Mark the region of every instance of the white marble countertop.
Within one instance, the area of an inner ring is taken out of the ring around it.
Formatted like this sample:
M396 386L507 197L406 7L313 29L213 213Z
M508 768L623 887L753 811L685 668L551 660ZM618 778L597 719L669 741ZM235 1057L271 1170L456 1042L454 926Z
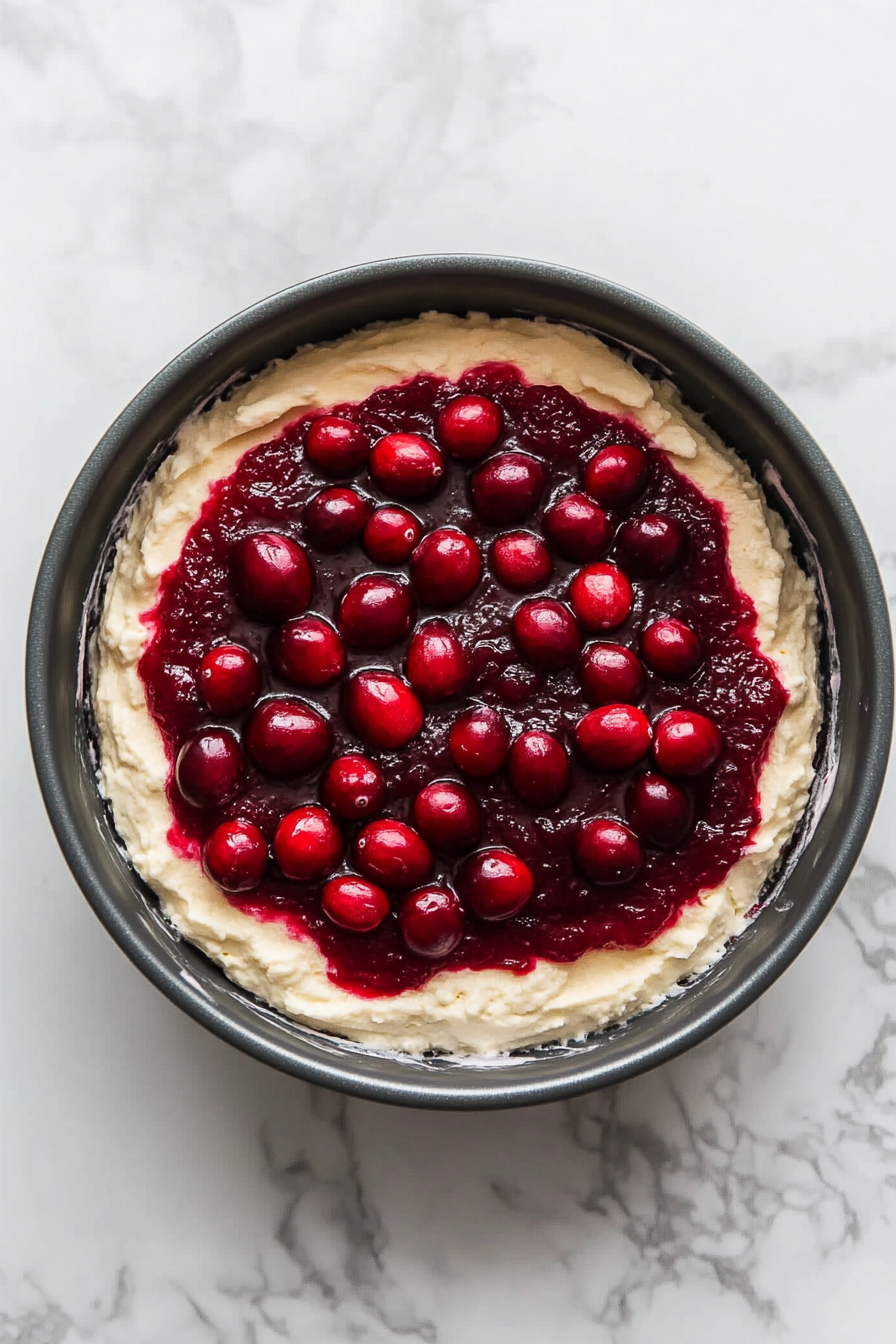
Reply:
M276 1340L587 1341L591 1344L690 1344L702 1340L891 1344L896 1335L893 1223L896 1212L896 796L886 795L866 854L834 915L784 978L735 1024L678 1062L618 1090L525 1112L449 1116L352 1103L273 1073L212 1038L167 1002L120 954L78 894L52 839L31 770L21 703L21 648L32 581L49 528L73 476L104 428L149 376L190 340L245 304L308 275L374 257L439 250L510 253L577 265L645 292L700 323L767 376L811 428L852 492L896 594L896 470L890 425L896 390L895 8L889 0L678 0L553 0L154 0L3 0L0 17L3 446L3 876L0 1016L0 1344L272 1344Z

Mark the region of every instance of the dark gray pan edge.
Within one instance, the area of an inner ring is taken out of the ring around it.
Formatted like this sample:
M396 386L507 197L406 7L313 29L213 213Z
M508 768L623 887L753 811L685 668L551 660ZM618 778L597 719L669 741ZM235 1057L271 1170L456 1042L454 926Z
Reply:
M29 627L26 681L32 750L50 818L73 874L106 928L140 969L175 1002L219 1036L288 1073L364 1097L414 1106L474 1108L540 1103L615 1083L656 1066L709 1036L750 1004L786 968L829 913L862 848L883 783L892 725L893 673L888 610L873 555L851 502L819 447L773 392L733 355L682 318L605 280L541 263L498 258L446 256L380 262L316 279L277 294L224 323L183 353L146 386L110 428L79 475L53 529L37 580ZM682 395L747 461L785 517L802 562L822 575L828 611L828 666L839 655L839 688L827 677L827 772L813 793L813 815L801 831L802 853L791 852L783 885L779 881L759 916L717 965L677 997L581 1044L497 1061L420 1060L376 1052L298 1027L234 987L201 953L176 936L118 845L96 785L89 735L78 693L83 626L109 533L151 456L156 462L183 419L241 372L251 372L305 342L331 338L373 320L413 316L428 309L534 315L572 322L642 352L671 373Z

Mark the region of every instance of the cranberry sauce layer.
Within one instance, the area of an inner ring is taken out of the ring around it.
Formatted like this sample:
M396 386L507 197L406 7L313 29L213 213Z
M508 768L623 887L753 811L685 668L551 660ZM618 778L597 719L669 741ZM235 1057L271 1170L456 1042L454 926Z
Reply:
M198 862L239 909L316 941L334 982L358 995L389 995L420 986L442 969L506 968L523 975L539 958L568 963L591 949L646 946L738 860L759 820L757 780L787 694L755 642L755 608L731 578L723 511L676 470L669 458L634 422L592 409L560 387L532 386L509 364L471 368L455 384L431 375L377 391L362 403L315 412L244 455L233 475L216 484L146 619L152 634L139 665L150 711L167 745L173 848Z

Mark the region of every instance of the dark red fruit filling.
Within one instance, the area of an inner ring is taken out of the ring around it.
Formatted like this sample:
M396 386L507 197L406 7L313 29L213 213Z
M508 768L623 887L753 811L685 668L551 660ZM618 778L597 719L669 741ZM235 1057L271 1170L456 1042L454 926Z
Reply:
M376 392L363 403L304 418L244 455L232 476L216 484L176 563L164 576L140 672L170 759L171 844L198 861L241 910L316 940L337 983L360 995L392 994L421 985L440 969L500 967L525 974L539 957L565 963L596 947L644 947L737 861L758 821L757 777L786 696L754 640L755 611L730 578L723 515L633 423L589 408L559 387L530 387L510 365L472 368L455 384L428 375ZM311 540L316 500L347 497L355 515L346 541ZM339 476L358 476L358 492L331 484ZM521 598L536 577L544 592ZM409 514L404 499L425 501ZM221 651L239 648L230 666Z

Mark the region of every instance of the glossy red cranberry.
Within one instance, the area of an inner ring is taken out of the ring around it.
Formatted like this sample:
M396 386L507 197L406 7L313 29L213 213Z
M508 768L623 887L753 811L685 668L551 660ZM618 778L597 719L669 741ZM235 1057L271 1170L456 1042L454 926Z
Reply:
M656 773L647 773L637 778L628 789L626 797L626 815L629 822L641 839L659 848L670 849L680 844L690 829L692 821L692 803L686 792L671 781Z
M700 774L715 764L722 750L723 738L718 726L709 718L696 712L685 710L671 710L662 716L656 725L653 752L657 764L663 773L675 777L692 777Z
M491 459L478 468L471 478L471 488L474 507L480 518L490 526L502 526L520 523L529 517L537 507L547 482L547 472L540 461L528 454L517 452L505 452Z
M370 932L381 924L390 911L390 905L388 897L381 887L360 877L352 876L334 877L325 883L321 896L322 909L329 919L339 927L354 932Z
M533 805L552 805L560 801L568 791L570 780L570 769L567 754L558 740L546 732L530 731L520 735L511 746L508 759L508 771L511 785L525 801Z
M577 617L588 630L605 631L617 628L626 620L631 610L633 597L631 585L625 575L616 565L608 563L596 563L583 568L572 579L569 590L570 601Z
M358 470L367 461L370 454L370 444L367 435L359 426L344 418L333 416L323 416L313 421L308 431L306 439L306 453L315 466L326 473L334 475L350 474Z
M550 577L553 567L551 555L543 540L535 534L523 531L503 534L495 539L491 551L491 567L496 577L505 587L517 592L528 592L544 585Z
M410 641L406 663L407 677L414 691L425 700L437 701L459 695L463 690L467 673L467 660L463 646L447 621L437 618L419 625Z
M585 875L598 885L615 885L630 881L643 864L643 853L639 840L632 830L622 823L610 818L597 817L583 822L577 832L573 847L574 858Z
M359 672L348 681L343 692L342 705L343 713L351 729L369 745L389 749L399 749L419 733L424 721L423 705L407 683L393 673L379 669Z
M310 770L324 758L330 749L332 738L330 725L323 715L300 700L292 697L276 697L261 702L251 714L246 729L246 751L253 763L266 773L276 778L284 778Z
M374 561L384 564L404 564L423 536L423 526L412 513L398 506L385 506L376 510L367 521L363 535L363 544L368 554Z
M365 574L354 579L340 600L338 611L338 621L342 636L349 646L362 649L383 649L404 639L412 627L416 613L412 592L406 581L390 575L376 574Z
M182 797L193 806L200 807L220 805L232 799L238 793L243 781L243 756L239 741L234 733L225 729L209 729L195 733L184 742L179 751L175 767L175 779Z
M463 866L459 878L459 884L465 900L474 913L484 920L497 921L511 918L520 912L530 899L534 890L534 878L528 865L511 851L503 848L489 848L470 857Z
M456 894L447 887L426 887L406 897L399 911L399 926L405 944L412 953L428 960L439 960L448 956L459 944L463 935L463 912Z
M221 644L213 647L205 655L201 663L199 681L203 697L210 710L215 714L228 715L237 713L248 706L258 695L261 685L261 677L257 661L249 650L238 644Z
M635 703L644 691L644 674L639 658L629 649L617 644L596 643L586 647L579 665L579 676L584 694L591 703L598 705L617 703Z
M386 794L384 777L378 765L362 755L353 753L336 758L328 768L324 777L322 789L323 802L331 811L343 820L361 820L378 812L384 803Z
M428 784L415 798L413 806L414 823L426 841L437 851L445 853L461 853L470 849L478 842L481 830L481 812L479 803L469 789L451 779Z
M616 554L620 562L634 576L642 578L660 577L669 574L679 566L684 556L687 544L687 534L683 525L676 519L661 515L644 515L638 518L631 519L622 525L616 539Z
M652 670L671 680L683 680L693 674L699 666L702 659L702 652L698 637L690 627L675 618L661 618L647 627L642 636L642 650L645 661Z
M445 608L464 600L478 584L482 573L482 560L478 543L457 528L441 527L426 535L411 555L409 570L414 587L421 602L432 607Z
M241 539L232 549L232 565L235 591L238 601L248 612L263 619L282 620L295 616L307 607L312 592L312 569L303 548L284 535L274 532L255 532Z
M318 805L310 804L295 809L282 818L276 830L273 849L276 860L286 877L300 882L315 882L328 875L340 862L343 849L343 838L341 832L329 813Z
M203 847L203 866L210 879L223 890L229 892L242 892L256 888L262 879L268 862L268 849L264 836L256 826L244 820L224 821L211 832Z
M492 708L480 705L474 705L459 715L452 726L449 736L449 749L456 764L466 774L475 778L485 778L494 774L504 766L510 746L510 735L508 727L501 714Z
M271 645L272 661L284 679L297 686L318 688L328 685L340 676L345 666L345 653L342 640L331 624L316 615L306 615L289 622L276 632Z
M503 421L502 412L493 401L474 395L464 395L455 398L445 406L439 415L437 423L437 438L446 451L454 457L465 462L477 461L493 448L501 432Z
M641 710L629 704L612 704L592 710L581 719L575 729L576 745L587 762L597 770L614 771L628 769L643 757L650 748L652 733L648 720Z
M318 493L305 507L303 514L303 526L305 535L311 544L321 550L334 551L350 545L360 537L371 512L371 505L355 490L343 487L332 487Z
M592 500L580 493L574 493L564 497L545 511L542 528L555 550L566 559L583 562L597 559L608 549L613 536L613 526L604 511Z
M418 435L395 432L379 440L370 455L369 468L372 478L385 493L401 499L422 498L434 492L444 477L445 470L443 456L435 445Z
M542 671L556 671L574 665L581 651L581 637L575 618L565 605L552 599L532 599L522 603L513 614L511 624L514 641L522 654L533 666Z
M431 873L433 865L432 851L416 830L404 823L389 818L370 822L357 836L354 847L354 854L357 865L367 876L391 889L405 890L425 882Z
M642 493L646 485L648 472L646 455L643 450L634 445L623 444L607 447L595 455L587 464L584 471L585 489L602 505L609 508L628 506Z

